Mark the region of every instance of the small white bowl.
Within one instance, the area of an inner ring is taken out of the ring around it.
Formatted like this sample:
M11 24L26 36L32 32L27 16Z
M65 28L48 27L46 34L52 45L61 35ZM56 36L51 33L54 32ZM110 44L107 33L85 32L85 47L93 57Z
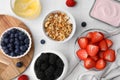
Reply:
M4 31L0 37L0 48L3 54L8 57L11 58L19 58L23 57L29 52L31 48L32 40L30 35L25 29L18 27L11 27L13 28L9 28ZM25 53L23 53L23 55L13 57L6 54L2 48L1 44L1 40L4 34L10 30L12 30L13 29L17 29L23 32L28 36L29 40L29 46Z
M65 76L67 75L68 67L68 61L66 57L60 52L56 51L48 50L47 51L43 51L41 52L36 56L35 57L33 60L32 65L31 63L32 67L31 65L33 75L35 80L38 80L38 78L37 78L35 73L34 68L35 63L38 58L42 53L46 54L47 53L51 53L55 54L60 57L64 64L64 68L62 73L61 76L56 79L57 80L64 80Z
M42 27L44 35L51 41L60 43L64 43L71 39L73 36L76 30L76 23L74 18L69 12L62 10L53 10L55 11L50 11L45 17L42 23ZM50 38L46 33L44 29L44 24L46 19L51 13L55 13L56 12L60 12L65 13L69 18L70 16L70 22L71 22L73 26L72 27L72 31L70 35L68 36L70 37L68 37L62 41L58 41Z

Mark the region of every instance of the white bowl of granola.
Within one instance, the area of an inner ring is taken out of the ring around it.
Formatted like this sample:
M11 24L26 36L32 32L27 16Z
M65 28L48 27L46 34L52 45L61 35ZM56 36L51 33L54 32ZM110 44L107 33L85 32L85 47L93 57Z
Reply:
M67 11L59 10L53 10L55 11L50 11L47 15L47 17L46 15L43 21L43 28L42 26L43 30L43 31L46 37L50 40L56 42L62 42L62 43L66 42L71 39L74 34L76 30L76 25L74 17L68 12Z

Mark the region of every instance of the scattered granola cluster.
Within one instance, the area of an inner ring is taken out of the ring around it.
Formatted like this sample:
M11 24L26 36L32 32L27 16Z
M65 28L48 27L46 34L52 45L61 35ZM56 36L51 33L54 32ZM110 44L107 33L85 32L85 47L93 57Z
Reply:
M66 16L68 15L62 12L58 11L53 13L52 13L49 15L48 16L45 21L44 26L45 31L48 36L52 39L58 41L62 41L69 37L72 31L73 26L70 20L70 17Z

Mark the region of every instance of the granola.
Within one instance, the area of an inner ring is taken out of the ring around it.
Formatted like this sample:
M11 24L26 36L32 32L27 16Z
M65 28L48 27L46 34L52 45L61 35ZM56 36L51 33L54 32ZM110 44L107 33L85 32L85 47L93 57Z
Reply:
M45 33L52 39L56 40L57 41L62 41L69 37L72 31L73 25L70 20L70 17L66 16L68 15L62 12L59 11L49 14L47 18L45 19L44 26Z

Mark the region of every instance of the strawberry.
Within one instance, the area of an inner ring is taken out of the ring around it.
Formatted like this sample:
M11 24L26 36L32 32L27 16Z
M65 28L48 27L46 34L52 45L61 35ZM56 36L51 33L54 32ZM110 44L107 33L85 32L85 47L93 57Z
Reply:
M110 39L105 39L106 42L109 48L110 47L114 44L113 43Z
M85 68L90 69L96 66L94 65L96 64L94 60L92 58L88 58L84 60L84 64Z
M99 70L103 70L105 68L106 64L106 63L103 59L99 59L96 63L96 64L95 68Z
M89 32L86 36L90 41L92 38L93 32Z
M84 49L79 49L77 52L77 57L78 55L79 59L84 60L88 57L87 51Z
M100 58L97 56L98 55L91 57L94 61L96 61Z
M108 50L104 52L104 58L105 60L110 62L114 62L116 57L115 55L115 51L111 49L108 49Z
M22 75L17 79L20 80L29 80L28 76L26 75Z
M88 39L84 37L82 37L78 39L78 43L80 47L80 48L85 49L87 47L88 43Z
M104 52L102 51L101 50L98 54L101 59L104 59Z
M106 51L108 48L108 46L105 40L101 40L103 41L100 41L99 46L100 50L102 51Z
M101 33L96 31L94 32L93 32L92 36L93 34L92 39L92 43L95 43L101 41L104 37L105 36Z
M99 47L95 45L91 44L89 44L86 49L88 54L88 55L92 56L96 56L97 52L98 54L99 48Z
M76 5L76 1L74 0L67 0L66 3L66 4L68 7L72 7Z

